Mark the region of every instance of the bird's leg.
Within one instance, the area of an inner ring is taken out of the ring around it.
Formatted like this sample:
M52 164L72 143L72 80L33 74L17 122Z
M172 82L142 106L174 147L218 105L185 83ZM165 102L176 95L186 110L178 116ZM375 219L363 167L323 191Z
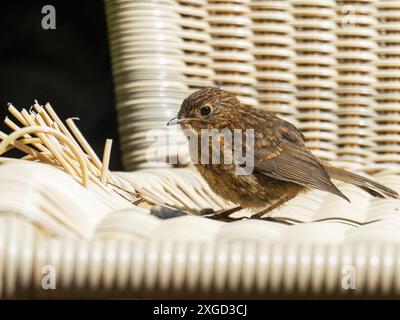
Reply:
M277 208L285 203L290 200L294 198L297 194L288 194L281 198L277 201L271 205L259 212L255 214L250 217L252 219L259 219L264 215ZM265 217L267 218L262 218L262 219L270 221L281 222L280 219L276 219L271 217Z
M286 202L287 200L283 198L284 199L279 199L279 200L275 202L271 205L257 213L251 216L250 218L255 219L260 218L264 215L276 208L280 206Z
M230 218L229 216L233 213L238 211L242 209L242 207L241 206L237 206L235 207L221 210L216 212L211 213L209 211L202 215L205 216L211 219L223 221L233 221L243 219L241 218Z

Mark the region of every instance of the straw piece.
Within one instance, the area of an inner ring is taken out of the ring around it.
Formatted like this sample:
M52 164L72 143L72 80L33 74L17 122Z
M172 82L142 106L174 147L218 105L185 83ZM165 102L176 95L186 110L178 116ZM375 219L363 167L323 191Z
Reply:
M46 104L44 108L40 106L37 107L37 110L41 111L38 113L44 117L45 121L48 126L53 127L57 130L62 132L70 138L72 142L76 145L77 149L82 152L87 163L87 165L90 171L92 171L95 175L99 176L100 174L100 169L96 167L93 166L91 162L75 140L73 136L65 126L59 118L53 109L50 104Z
M98 178L101 175L99 174L96 175L96 174L92 172L89 172L89 179L105 191L109 193L111 193L109 189L108 189L100 182ZM73 154L70 149L63 146L62 145L63 151L67 155L66 159L70 159L75 165L75 163L79 164L75 159L74 155ZM91 162L87 161L90 165L92 165ZM92 168L97 169L96 167L92 166Z
M102 166L100 159L97 156L94 151L89 144L71 118L66 120L66 122L73 134L87 154L91 157L90 158L97 167L97 168L101 170Z
M4 122L11 130L15 131L19 129L21 128L12 121L12 120L7 117L6 117L4 121Z
M46 127L47 125L45 121L43 119L41 115L37 114L35 117L34 121L37 125ZM52 136L47 138L51 139L57 146L58 144L61 150L63 146L61 142L54 137ZM76 149L80 150L79 148ZM49 127L51 127L50 125Z
M25 134L33 133L37 135L43 136L43 138L46 138L45 134L56 136L60 140L67 144L70 149L74 152L76 158L79 162L81 168L82 174L82 184L86 187L88 184L88 169L85 160L70 139L63 134L51 128L46 127L34 126L30 126L28 127L22 128L8 136L0 143L0 155L4 153L8 145L12 143ZM52 150L51 150L58 159L57 155L58 151L56 149L56 153ZM65 160L61 157L62 161L66 164ZM54 148L51 144L49 148ZM63 164L64 169L66 169ZM72 172L69 173L72 174Z
M23 157L20 159L30 161L34 161L37 159L33 156L31 155L27 155Z
M87 156L80 148L78 144L76 144L77 149L81 152L82 156L84 157L89 170L91 171L94 177L100 177L100 170L97 169L89 160ZM74 157L72 151L71 153L70 149L63 145L61 145L62 150L65 154L67 156L67 160L68 158L72 158Z
M53 122L51 127L52 127L58 131L61 131L60 128L56 122Z
M55 126L58 126L60 131L66 135L78 146L79 146L74 137L61 120L55 112L54 110L49 103L46 103L44 110L54 122Z
M54 155L58 161L65 170L67 173L72 174L73 170L66 160L60 152L57 146L52 139L51 139L41 132L45 132L46 131L41 131L37 132L33 131L32 132L39 137L43 141L45 145ZM31 127L35 127L36 125L30 114L24 109L23 109L21 113L24 117L27 122ZM45 128L48 129L48 128L44 126L41 128ZM57 132L56 130L53 131Z
M49 103L47 103L44 108L47 112L51 118L55 123L57 123L61 130L64 134L71 138L73 138L71 134L62 122Z
M56 113L49 103L47 103L44 108L38 108L39 111L45 115L45 120L48 116L48 122L53 121L51 125L47 124L50 126L63 133L68 137L69 137L79 151L83 154L89 170L93 172L96 175L100 175L100 168L97 168L93 167L91 162L86 155L82 150L77 142L76 142L74 137L66 127Z
M50 115L53 119L60 127L61 131L67 131L75 143L75 138L77 139L80 145L89 156L88 163L88 167L93 170L91 171L100 177L101 176L102 164L100 160L83 135L76 125L73 120L80 119L75 117L67 119L66 122L69 128L72 132L73 136L71 134L58 117L52 108L50 104L46 104L45 108ZM113 181L113 177L108 171L107 176L110 181ZM94 164L94 168L91 164Z
M16 119L23 125L26 126L28 125L26 121L19 111L10 103L9 105L8 103L8 111L12 114L13 114Z
M31 156L40 160L45 163L53 164L53 161L44 155L33 149L25 145L28 139L23 139L18 141L14 141L12 144L13 146L21 151L26 153ZM0 138L1 140L5 140L8 136L8 135L0 131ZM5 150L8 151L12 148Z
M112 139L107 139L105 144L103 156L101 175L100 180L102 183L106 183L106 179L107 177L106 175L108 170L110 158L111 151L112 145Z
M25 144L30 144L41 143L41 140L38 138L24 138L20 140L18 140Z
M52 127L54 122L45 111L44 108L38 105L36 105L34 106L39 116L40 115L42 117L47 126Z
M73 154L71 154L70 149L64 146L54 137L48 137L53 139L55 143L60 143L59 147L61 148L61 152L69 151L66 157L65 156L63 157L67 162L73 169L80 178L81 178L81 169L80 171L79 166L76 165L74 159L75 158ZM46 126L45 122L44 121L40 115L37 115L36 118L37 123L42 126ZM82 155L83 159L85 156L82 151ZM78 147L77 149L80 153L81 151Z
M21 128L12 121L12 120L7 117L6 117L4 121L4 122L11 130L16 131L20 129ZM48 152L48 149L44 147L41 143L34 143L36 144L32 145L40 151L44 152ZM33 137L30 135L24 135L24 137L28 139Z
M34 105L28 110L24 109L20 112L11 104L9 104L9 110L13 115L25 128L23 129L7 117L4 122L14 133L13 137L24 137L13 142L7 134L2 133L0 141L5 139L7 146L0 152L5 152L15 147L28 154L22 158L25 160L38 160L52 165L62 169L72 176L84 181L90 181L107 193L112 194L117 193L114 187L109 188L106 183L113 183L114 177L108 169L112 143L112 140L107 140L104 151L102 163L74 123L73 118L68 120L67 123L72 132L65 126L49 104L44 107L40 105L35 101ZM42 128L39 131L31 130L26 131L26 127L31 127ZM82 161L87 165L82 167ZM88 171L86 175L82 172L86 170ZM60 133L64 138L59 138ZM80 154L79 158L76 154Z

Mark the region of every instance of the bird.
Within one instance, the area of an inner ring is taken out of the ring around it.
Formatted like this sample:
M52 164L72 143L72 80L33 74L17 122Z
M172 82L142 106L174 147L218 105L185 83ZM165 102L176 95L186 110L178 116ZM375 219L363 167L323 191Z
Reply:
M334 166L316 156L306 147L304 135L294 125L263 109L242 104L234 94L216 87L207 87L190 94L182 103L177 116L170 120L166 125L180 125L182 129L187 130L199 138L206 130L228 131L233 133L236 129L243 131L251 129L253 133L253 167L250 174L237 174L238 163L202 163L198 160L194 165L213 191L224 199L237 204L236 210L244 208L254 209L266 208L261 212L266 213L281 206L298 195L314 189L325 191L340 197L349 202L349 198L340 191L332 181L334 179L357 186L374 197L381 198L399 198L399 194L394 190L370 179ZM219 146L219 152L224 156L224 152L223 141ZM204 152L205 147L198 143L198 152ZM211 146L208 152L215 152L215 148ZM250 146L244 143L247 148Z

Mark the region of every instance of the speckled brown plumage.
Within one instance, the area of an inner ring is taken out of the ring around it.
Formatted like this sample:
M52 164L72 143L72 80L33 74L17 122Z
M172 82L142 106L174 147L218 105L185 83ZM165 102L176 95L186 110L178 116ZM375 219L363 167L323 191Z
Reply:
M236 175L235 164L196 164L197 169L214 191L225 199L229 200L245 208L255 208L269 206L275 208L301 193L314 188L329 192L348 200L346 196L332 183L331 178L341 180L355 185L376 197L399 197L395 191L376 182L338 168L333 167L317 158L305 147L303 135L295 126L281 119L266 111L242 105L235 96L223 90L209 87L193 93L183 101L176 121L185 129L189 129L200 135L202 129L215 129L220 130L227 129L233 132L234 129L254 129L254 169L250 175ZM219 152L223 153L223 147L219 147Z

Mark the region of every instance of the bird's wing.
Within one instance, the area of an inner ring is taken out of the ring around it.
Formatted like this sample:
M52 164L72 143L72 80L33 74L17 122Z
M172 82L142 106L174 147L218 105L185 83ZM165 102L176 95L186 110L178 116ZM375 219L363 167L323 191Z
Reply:
M254 131L261 133L263 138L266 137L277 137L276 142L280 142L281 139L293 144L300 146L304 146L304 142L305 138L303 134L292 124L284 120L274 116L271 116L268 121L267 124L263 123L262 125L256 127Z
M286 127L282 127L268 128L263 131L263 137L256 137L255 160L254 158L255 171L264 175L278 180L292 182L307 187L318 189L332 193L341 197L349 201L349 200L331 181L327 172L315 156L304 147L303 139L298 130L291 130ZM273 135L276 139L268 139L267 135Z

